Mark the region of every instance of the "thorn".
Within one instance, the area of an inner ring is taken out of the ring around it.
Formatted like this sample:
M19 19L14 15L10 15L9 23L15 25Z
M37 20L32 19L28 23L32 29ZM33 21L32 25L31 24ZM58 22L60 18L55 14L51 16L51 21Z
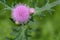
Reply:
M51 16L53 13L52 11L48 11Z
M2 0L4 1L5 4L6 2L6 0Z
M49 3L49 0L45 0L47 1L46 5L50 4Z
M12 5L12 9L14 7L14 3L12 3L11 7Z

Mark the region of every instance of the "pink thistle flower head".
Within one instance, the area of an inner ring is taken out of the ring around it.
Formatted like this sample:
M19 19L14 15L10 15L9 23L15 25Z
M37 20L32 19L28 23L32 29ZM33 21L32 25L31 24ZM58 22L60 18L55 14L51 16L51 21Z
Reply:
M24 23L28 21L30 17L30 13L29 15L30 11L29 13L29 7L26 7L28 6L21 4L19 4L15 6L12 10L12 16L13 20L17 23Z
M34 13L35 11L35 9L34 8L30 8L30 14Z

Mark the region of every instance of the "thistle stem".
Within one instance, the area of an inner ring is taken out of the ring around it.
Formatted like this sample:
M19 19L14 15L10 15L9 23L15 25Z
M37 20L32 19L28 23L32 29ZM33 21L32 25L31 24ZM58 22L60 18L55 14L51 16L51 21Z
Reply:
M52 3L46 5L39 9L41 10L38 11L42 12L46 10L49 10L50 9L58 4L60 4L60 1L56 1Z

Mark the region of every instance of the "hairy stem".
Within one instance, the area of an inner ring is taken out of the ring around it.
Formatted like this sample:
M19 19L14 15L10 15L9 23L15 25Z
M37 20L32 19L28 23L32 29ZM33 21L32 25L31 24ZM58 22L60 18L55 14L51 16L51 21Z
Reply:
M12 8L3 2L1 0L0 3L2 4L7 8L11 10Z
M58 4L60 4L60 1L57 1L46 5L41 8L40 7L40 12L42 12L46 10L50 10L50 9Z
M23 24L21 30L22 28L22 31L17 39L14 40L25 40L25 32L26 28Z

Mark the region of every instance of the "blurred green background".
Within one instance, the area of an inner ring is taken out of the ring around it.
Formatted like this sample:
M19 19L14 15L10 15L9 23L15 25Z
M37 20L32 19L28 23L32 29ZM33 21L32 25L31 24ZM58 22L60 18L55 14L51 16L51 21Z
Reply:
M33 19L34 21L31 21L29 23L25 24L26 27L27 27L25 34L26 34L25 37L26 37L26 40L60 40L60 5L57 5L51 9L54 9L55 11L53 11L50 13L47 10L46 11L44 11L40 14L40 16L37 15L33 16L33 18L31 20ZM7 9L3 10L5 8L6 8L5 5L3 5L3 3L11 7L15 6L16 4L22 3L28 5L29 7L33 7L34 8L38 7L40 8L43 7L47 3L47 0L0 0L1 2L0 2L0 40L25 40L25 39L19 39L21 37L16 35L20 35L19 33L21 33L21 30L20 27L18 27L19 26L14 23L14 21L11 19L11 10L7 10ZM56 0L49 0L49 3L52 3L55 2ZM2 4L1 2L3 2ZM21 26L21 25L20 26Z

